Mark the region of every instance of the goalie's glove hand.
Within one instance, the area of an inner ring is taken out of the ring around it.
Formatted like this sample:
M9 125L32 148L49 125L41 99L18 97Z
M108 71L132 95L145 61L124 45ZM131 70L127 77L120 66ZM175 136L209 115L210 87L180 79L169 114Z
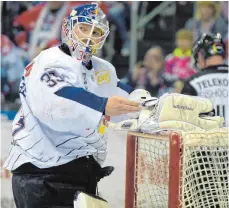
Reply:
M113 96L108 99L105 110L105 115L110 116L116 116L129 113L132 112L137 112L141 110L141 107L139 107L139 103L134 101L131 101L125 98L123 98L119 96Z
M150 117L151 113L151 110L155 108L155 104L156 106L159 101L158 98L154 97L151 97L150 93L148 91L141 89L136 89L138 90L134 90L129 96L128 99L132 101L139 102L142 107L141 111L133 113L128 113L127 116L131 119L125 120L123 121L118 123L114 123L108 122L108 126L113 129L119 131L138 131L140 130L139 127L141 123L141 121L145 121L146 120Z
M151 97L150 93L148 91L141 89L137 89L135 90L131 93L130 94L128 98L128 100L134 101L138 103L142 106L144 107L148 107L154 105L158 100L159 99L155 97ZM131 119L137 119L139 117L140 113L140 111L138 112L132 113L128 113L127 116Z
M180 94L173 93L171 94L166 94L161 97L160 98L158 103L152 111L144 112L145 118L141 118L141 113L138 122L140 126L139 127L143 132L148 133L152 132L156 129L177 129L186 131L199 130L208 130L218 128L223 126L224 120L222 117L216 116L209 116L213 110L213 103L208 99L203 98L195 96L184 95ZM147 118L148 113L148 120Z

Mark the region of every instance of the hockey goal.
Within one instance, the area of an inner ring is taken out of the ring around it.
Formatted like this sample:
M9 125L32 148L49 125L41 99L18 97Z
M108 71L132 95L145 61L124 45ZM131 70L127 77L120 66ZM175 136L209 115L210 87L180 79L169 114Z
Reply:
M128 132L127 143L126 174L126 190L125 207L128 208L215 208L229 208L228 195L229 197L228 184L228 131L226 128L216 130L207 132L176 132L172 131L163 135L159 134L152 135L133 132Z

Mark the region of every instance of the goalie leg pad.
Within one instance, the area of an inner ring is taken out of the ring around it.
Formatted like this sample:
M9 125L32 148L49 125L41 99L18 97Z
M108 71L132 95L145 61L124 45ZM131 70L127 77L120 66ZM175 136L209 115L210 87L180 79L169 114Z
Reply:
M79 191L75 194L74 203L74 208L109 208L107 201L100 197L95 195L92 195Z

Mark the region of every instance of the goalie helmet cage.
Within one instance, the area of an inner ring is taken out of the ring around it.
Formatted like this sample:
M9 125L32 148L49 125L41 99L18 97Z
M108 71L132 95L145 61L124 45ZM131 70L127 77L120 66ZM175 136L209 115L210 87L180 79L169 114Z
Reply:
M229 195L228 186L228 129L223 128L206 132L179 132L171 131L168 135L153 134L153 135L134 132L129 132L127 138L126 173L125 208L214 208L229 208L228 195Z

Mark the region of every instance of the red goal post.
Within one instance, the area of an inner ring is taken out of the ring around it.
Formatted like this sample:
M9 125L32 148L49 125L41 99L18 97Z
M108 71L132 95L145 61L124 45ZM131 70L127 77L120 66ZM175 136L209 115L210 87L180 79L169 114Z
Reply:
M200 132L194 131L190 132L172 131L163 135L161 133L153 134L146 134L134 132L129 132L127 138L126 173L125 208L189 208L193 207L198 208L216 207L223 208L229 207L228 194L229 196L228 185L228 129L223 128L206 132Z

